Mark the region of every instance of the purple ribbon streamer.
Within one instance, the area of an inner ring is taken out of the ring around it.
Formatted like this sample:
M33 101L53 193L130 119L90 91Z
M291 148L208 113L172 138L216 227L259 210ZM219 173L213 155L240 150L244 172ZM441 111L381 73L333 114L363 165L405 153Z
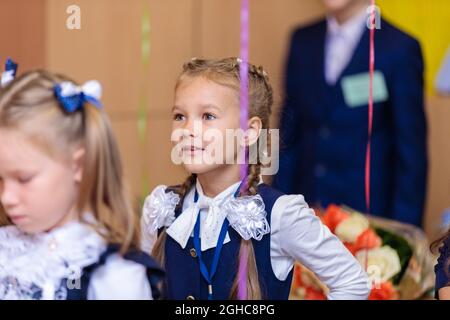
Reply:
M241 78L240 87L240 119L241 129L246 130L247 128L249 101L249 50L249 0L241 0L241 31L240 35L241 47L240 80ZM248 253L246 249L241 251L239 264L238 277L238 300L247 300L247 271ZM247 183L247 155L245 152L245 160L240 169L241 178L242 182L245 187Z

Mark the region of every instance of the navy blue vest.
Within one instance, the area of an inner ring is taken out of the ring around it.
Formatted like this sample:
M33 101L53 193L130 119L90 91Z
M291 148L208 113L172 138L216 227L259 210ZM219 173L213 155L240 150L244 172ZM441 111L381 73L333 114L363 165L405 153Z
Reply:
M67 288L67 300L87 300L87 294L91 277L94 271L105 264L109 256L117 253L121 250L119 245L109 245L103 254L99 258L98 262L87 267L83 268L81 277L79 289ZM150 256L143 252L138 250L129 250L123 257L124 259L135 262L144 266L147 268L147 276L151 287L153 299L160 299L160 292L158 286L162 279L164 273L155 261ZM62 283L67 287L68 279L64 279Z
M194 250L193 238L191 236L184 250L171 236L167 236L165 246L165 261L166 279L164 289L164 297L171 300L194 299L206 300L208 296L208 285L200 273L199 263ZM260 241L252 240L255 253L259 279L263 299L288 300L292 278L292 270L284 282L277 279L272 269L270 254L270 243L271 237L269 233ZM227 230L231 241L223 246L217 270L212 282L214 300L224 300L229 299L231 288L237 273L239 249L242 237L231 227ZM264 184L258 185L258 191L264 202L267 213L267 219L270 225L272 207L277 199L284 194ZM215 248L201 253L207 268L211 267ZM176 214L177 216L181 213L179 209Z

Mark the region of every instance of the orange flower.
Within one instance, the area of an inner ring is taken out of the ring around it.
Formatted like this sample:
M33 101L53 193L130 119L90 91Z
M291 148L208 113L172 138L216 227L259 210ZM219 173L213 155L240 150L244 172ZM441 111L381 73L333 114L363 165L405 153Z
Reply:
M369 296L369 300L393 300L398 299L398 294L391 282L382 282L379 286L378 288L372 288L371 292Z
M355 243L343 242L344 246L351 252L351 254L355 256L358 251L364 249L370 249L374 248L381 247L382 242L380 237L375 233L373 229L369 228L363 232L359 235Z
M335 230L338 224L347 219L350 217L350 214L343 210L338 206L333 204L329 205L325 213L322 218L322 222L329 228L332 233L335 233Z
M315 289L311 287L307 287L306 289L306 293L305 300L326 300L326 297L324 293L320 290Z
M356 246L354 245L356 244L352 244L348 242L343 242L344 246L350 251L353 256L355 255L357 251L358 251Z
M301 265L295 264L294 267L293 282L292 286L295 288L297 288L303 286L302 275L302 270L300 266Z
M382 242L381 238L377 235L373 229L369 228L359 235L354 245L355 249L355 253L356 252L362 249L369 249L376 248L381 246Z

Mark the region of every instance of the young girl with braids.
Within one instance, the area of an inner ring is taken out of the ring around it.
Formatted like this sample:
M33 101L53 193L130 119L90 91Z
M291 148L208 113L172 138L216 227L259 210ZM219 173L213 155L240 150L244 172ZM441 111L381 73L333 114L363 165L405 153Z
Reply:
M108 119L99 102L101 88L99 82L91 81L80 87L67 78L44 71L31 71L15 79L0 91L0 299L151 299L157 296L156 284L162 272L150 256L140 251L139 226L127 196L122 178L122 167L116 142Z
M176 85L173 112L173 140L179 148L183 165L190 175L182 185L172 187L158 186L146 200L143 211L143 248L150 251L165 266L166 272L164 295L167 299L235 299L243 296L249 299L287 299L290 291L294 263L297 259L314 272L329 287L329 299L366 299L369 292L368 277L359 264L336 237L325 227L308 206L301 195L285 195L261 182L261 163L249 164L247 180L241 183L238 149L218 146L219 140L207 136L208 129L220 132L224 138L227 130L238 130L240 126L239 70L240 60L233 58L220 60L204 60L194 59L185 65ZM249 112L248 129L243 139L248 147L257 143L262 129L268 129L272 103L272 90L265 71L249 64ZM240 262L247 264L246 292L239 292L238 271ZM209 156L216 161L205 161ZM201 124L204 134L198 128ZM238 143L236 135L234 145Z

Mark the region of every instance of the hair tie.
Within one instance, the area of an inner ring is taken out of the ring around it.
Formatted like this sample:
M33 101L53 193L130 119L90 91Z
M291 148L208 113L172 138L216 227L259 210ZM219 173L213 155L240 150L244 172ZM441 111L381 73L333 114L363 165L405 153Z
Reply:
M100 83L96 80L92 80L87 82L81 86L78 86L73 83L69 81L66 81L56 85L54 87L55 96L65 111L71 113L81 110L86 102L94 105L98 108L102 108L100 100L102 93L102 88Z
M6 61L5 65L5 69L1 77L1 85L2 87L6 87L9 83L13 81L16 75L18 67L18 66L19 65L9 58Z

